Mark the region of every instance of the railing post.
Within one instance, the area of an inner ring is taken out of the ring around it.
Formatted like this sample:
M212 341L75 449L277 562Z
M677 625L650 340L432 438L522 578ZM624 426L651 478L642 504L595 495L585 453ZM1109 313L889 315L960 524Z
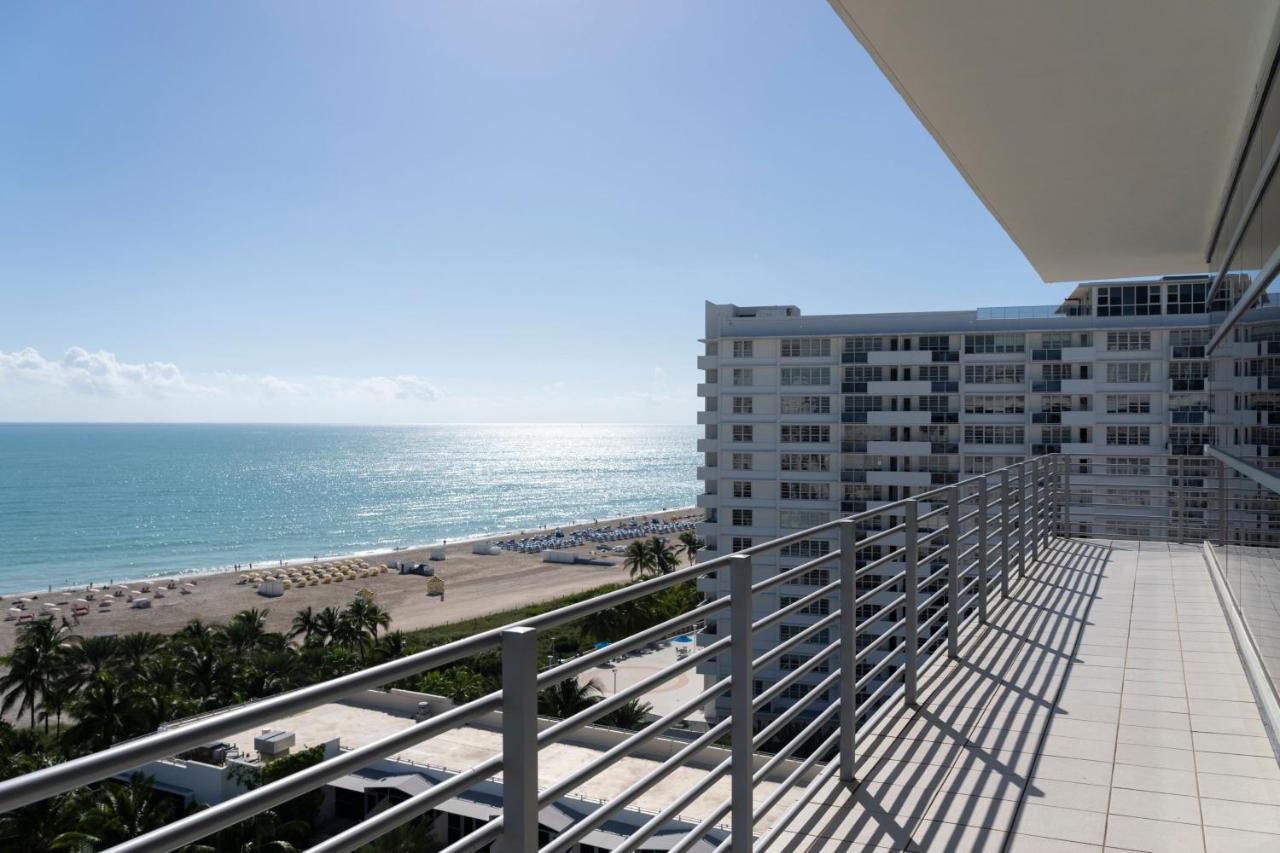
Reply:
M537 637L536 628L516 627L502 631L503 780L503 836L497 847L504 853L534 853L538 848L538 816Z
M1000 577L1002 596L1007 598L1009 594L1009 574L1011 570L1010 553L1011 521L1012 514L1010 504L1011 497L1008 467L1000 470L1001 540L1001 573Z
M1222 549L1227 547L1229 526L1228 517L1228 500L1227 489L1228 479L1226 465L1219 460L1217 464L1219 485L1219 499L1218 503L1219 515L1219 537Z
M857 703L856 630L858 622L856 615L856 522L846 520L839 523L840 551L840 584L839 591L840 619L840 643L839 722L840 726L839 747L841 781L851 782L855 780Z
M1070 509L1072 500L1071 483L1071 463L1069 458L1064 456L1062 460L1062 471L1060 479L1060 511L1062 522L1062 529L1059 534L1065 539L1069 539L1072 533Z
M1042 459L1038 457L1029 463L1031 467L1030 490L1030 498L1029 505L1031 509L1030 536L1030 557L1033 562L1039 559L1040 538L1042 534L1042 504L1041 489Z
M754 694L752 664L753 655L752 612L752 563L750 555L738 554L729 559L730 584L731 734L731 801L732 853L749 853L753 845L753 740L754 736L753 707Z
M1183 465L1179 461L1177 470L1178 476L1178 484L1176 489L1177 525L1176 542L1180 544L1185 543L1186 495L1186 479Z
M1031 464L1028 460L1019 464L1018 487L1018 500L1019 560L1019 575L1025 577L1030 550L1028 506L1028 484L1029 478L1028 469Z
M919 503L915 500L908 500L904 506L905 554L904 580L905 614L904 620L905 642L904 686L905 701L908 706L915 706L918 689L919 610L918 606L919 584L918 577Z
M978 517L978 543L977 576L979 619L984 625L988 620L988 514L989 510L988 501L987 477L984 473L979 479L977 489Z
M949 657L955 659L959 658L958 631L960 623L960 610L959 591L960 587L959 550L959 486L951 486L946 490L947 510L947 583L948 594L947 643Z

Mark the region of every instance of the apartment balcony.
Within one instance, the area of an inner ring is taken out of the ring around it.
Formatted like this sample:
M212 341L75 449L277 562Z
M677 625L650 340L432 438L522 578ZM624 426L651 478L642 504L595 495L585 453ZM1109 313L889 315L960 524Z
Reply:
M867 423L872 425L899 426L924 426L933 422L930 411L876 411L868 413Z
M1169 411L1169 422L1173 425L1204 425L1209 423L1211 413L1207 411Z
M868 442L860 440L858 441L841 441L841 453L867 453Z
M872 485L926 486L931 484L930 472L924 471L871 471L867 472L867 484Z
M1097 354L1095 350L1092 346L1077 346L1061 348L1062 360L1071 363L1087 363L1091 362L1095 359Z
M705 465L696 467L696 479L704 481L711 480L719 478L721 469L717 466L708 466Z
M1062 420L1062 412L1036 412L1032 413L1032 424L1060 424Z
M869 382L841 382L841 394L863 394L867 393Z
M1170 357L1177 360L1186 359L1205 359L1205 347L1202 345L1174 345L1170 347Z
M877 396L911 396L928 394L932 391L930 381L910 380L885 380L866 383L866 393Z
M889 351L883 350L868 353L867 363L874 365L924 365L934 363L933 353L926 350Z
M841 364L864 364L868 363L867 352L841 352Z
M932 350L930 359L932 363L955 363L960 361L960 352L957 350Z
M846 410L841 412L841 423L868 423L868 411L852 411Z
M959 413L948 411L930 411L929 424L955 424L959 423Z
M696 494L695 501L695 506L702 509L720 506L721 496L717 493L704 493Z
M721 442L719 438L700 438L696 440L696 450L699 452L714 452L721 449ZM744 444L740 446L742 450L750 450L755 449L754 445L748 444ZM737 444L732 446L738 447Z
M697 369L717 369L720 365L720 357L717 355L697 355Z
M1062 394L1088 394L1093 392L1095 388L1095 381L1092 379L1065 379L1060 381L1059 387Z
M1208 390L1208 380L1203 378L1186 379L1184 378L1170 378L1170 390L1173 392L1196 392Z
M939 503L956 511L929 519L936 538L906 537L904 561L874 569L911 594L883 604L861 570L842 580L838 553L761 577L752 567L777 555L781 541L757 543L752 555L717 553L690 567L344 676L175 723L158 733L0 783L0 813L154 764L211 742L248 743L264 726L341 738L341 750L308 769L247 791L229 790L212 806L176 818L130 842L130 849L175 850L315 789L363 790L369 772L389 764L413 782L396 806L372 808L342 825L318 849L341 852L360 848L476 789L463 836L446 839L455 852L497 844L506 853L594 846L703 851L919 851L1267 850L1280 850L1280 771L1251 679L1266 676L1251 646L1236 633L1252 612L1265 617L1279 572L1250 546L1064 537L1084 507L1068 501L1059 458L965 479L933 503L897 501L874 508L853 548L855 558L894 517L909 527ZM695 614L708 627L680 652L671 642L695 615L682 614L542 668L538 641L550 631L697 580L710 595ZM476 700L419 716L416 695L374 690L482 654L501 656L501 688ZM580 677L606 684L604 700L559 720L538 718L538 692ZM632 699L653 701L655 715L637 731L607 730L594 723ZM819 565L831 571L829 586L777 595ZM710 703L727 712L673 735L670 728ZM802 632L778 642L764 632L792 613ZM805 652L799 668L779 673L778 658L792 649ZM1278 653L1271 634L1263 655Z
M1033 349L1031 352L1031 360L1037 362L1043 362L1047 361L1060 362L1063 358L1063 354L1061 348L1054 348L1052 349Z
M842 470L840 478L842 483L866 483L868 471L864 470Z
M713 425L719 423L719 411L714 411L704 410L696 412L696 423L702 425Z
M929 447L929 453L935 455L959 453L959 444L956 442L930 442Z
M1033 380L1031 384L1031 389L1032 393L1058 393L1062 391L1062 380Z
M1075 426L1091 426L1097 421L1096 413L1089 411L1064 411L1060 413L1061 417L1060 422L1062 425Z
M698 383L696 389L696 393L698 397L711 397L719 395L719 386L715 383L707 383Z
M930 453L930 441L896 441L886 440L884 441L868 441L867 446L867 452L873 454L900 456L913 456L926 455Z

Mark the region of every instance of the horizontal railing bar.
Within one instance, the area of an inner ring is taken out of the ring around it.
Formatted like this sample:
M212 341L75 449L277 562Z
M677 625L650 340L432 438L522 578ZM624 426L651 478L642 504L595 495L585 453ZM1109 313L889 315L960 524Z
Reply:
M888 639L895 637L897 632L903 629L906 623L905 619L896 622L878 636L873 641L857 651L854 658L856 664L864 661L866 656L881 646ZM905 646L898 649L890 649L885 654L895 654L901 651L905 651Z

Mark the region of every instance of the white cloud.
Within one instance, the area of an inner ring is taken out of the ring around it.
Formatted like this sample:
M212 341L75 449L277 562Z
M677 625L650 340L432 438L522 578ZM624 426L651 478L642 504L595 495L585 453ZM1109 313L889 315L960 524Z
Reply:
M115 397L138 395L164 396L182 392L202 393L210 389L189 382L175 364L164 362L129 363L121 361L112 353L104 351L90 352L80 347L71 347L57 360L47 359L32 347L9 353L0 351L0 382L32 383L94 396Z

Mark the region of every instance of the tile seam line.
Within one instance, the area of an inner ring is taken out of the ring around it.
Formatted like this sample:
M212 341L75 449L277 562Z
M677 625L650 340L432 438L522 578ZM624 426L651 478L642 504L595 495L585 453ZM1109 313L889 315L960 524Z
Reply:
M999 849L1003 853L1011 853L1013 844L1018 834L1017 830L1027 798L1027 794L1043 756L1043 749L1053 726L1053 713L1059 706L1074 667L1084 635L1087 621L1100 591L1106 568L1110 564L1112 555L1111 540L1107 540L1106 549L1105 559L1098 567L1098 575L1094 582L1092 590L1086 593L1089 597L1078 625L1068 661L1055 692L1048 720L1037 741L1033 761L1028 769L1025 782L1008 825L1004 840ZM1088 540L1073 540L1069 538L1057 538L1056 542L1068 544L1075 542L1083 546L1078 557L1088 565Z

